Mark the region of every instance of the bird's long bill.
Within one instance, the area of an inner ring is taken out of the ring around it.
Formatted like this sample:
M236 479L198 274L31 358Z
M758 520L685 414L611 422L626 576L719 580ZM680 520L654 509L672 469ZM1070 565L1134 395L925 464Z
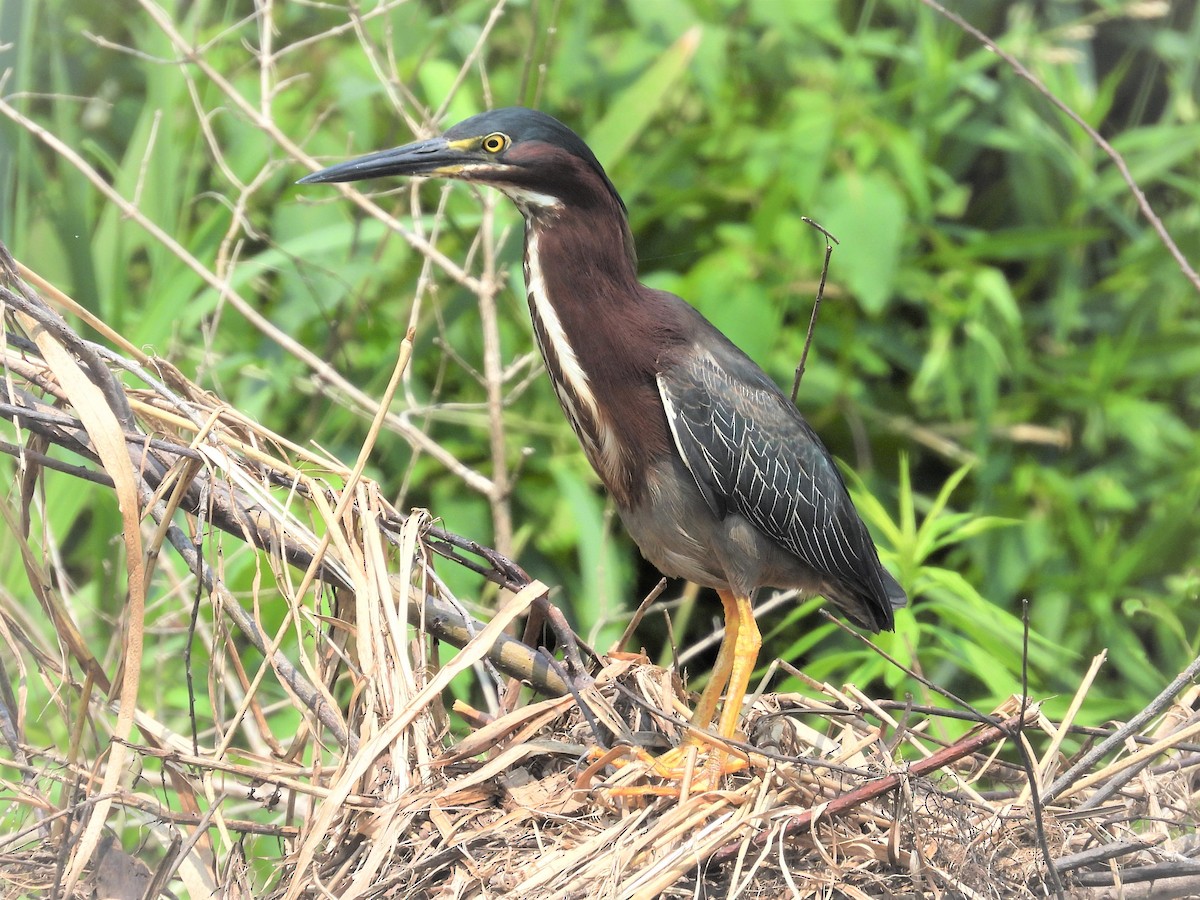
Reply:
M440 136L387 150L377 152L346 161L303 177L296 183L301 184L350 182L385 176L454 176L471 160L464 148Z

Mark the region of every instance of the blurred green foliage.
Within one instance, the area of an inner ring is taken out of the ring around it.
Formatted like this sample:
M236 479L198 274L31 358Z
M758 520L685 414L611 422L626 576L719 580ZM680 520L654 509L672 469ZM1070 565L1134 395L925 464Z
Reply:
M206 63L310 155L328 160L406 142L413 134L398 111L442 110L443 125L491 105L529 103L561 117L594 146L628 205L645 281L688 298L785 385L802 350L825 245L799 217L809 214L840 238L799 404L830 447L859 477L860 506L914 601L883 645L940 683L986 707L1020 686L1023 600L1030 601L1032 691L1065 704L1092 654L1110 652L1083 719L1128 715L1200 650L1200 443L1200 300L1142 216L1110 160L994 55L914 1L709 0L609 3L510 2L492 24L493 2L438 3L428 0L368 15L358 38L336 5L274 4L268 78L253 55L265 47L261 23L242 4L173 3L166 10ZM331 190L293 187L305 170L200 66L174 63L180 54L148 14L88 0L2 5L5 103L48 130L205 266L213 266L277 325L376 397L387 381L425 259ZM0 236L22 261L87 305L133 341L169 358L267 427L354 460L368 423L300 361L246 322L185 263L111 202L57 151L8 117L0 120ZM530 355L532 343L521 282L519 217L501 201L491 222L474 190L427 185L417 227L438 228L437 247L478 275L480 235L495 235L502 276L498 331L506 378L501 455L511 473L512 550L524 567L549 584L579 630L606 645L655 578L622 533ZM1185 255L1200 260L1200 152L1194 7L1130 3L959 3L958 7L1114 143ZM485 476L495 465L482 368L484 341L477 298L443 276L421 305L414 362L397 405L445 449ZM495 539L496 506L395 434L381 441L369 470L403 505L428 507L450 529L487 543ZM108 588L118 518L101 491L58 491L44 514L98 619L118 616L120 592ZM924 691L814 614L811 602L768 618L766 654L783 655L821 679L885 680L891 692ZM25 593L20 557L0 545L0 584ZM445 564L441 572L462 597L488 597L474 577ZM379 201L403 223L413 221L408 188ZM682 644L711 628L708 604L675 639ZM653 615L638 636L658 653L667 638Z

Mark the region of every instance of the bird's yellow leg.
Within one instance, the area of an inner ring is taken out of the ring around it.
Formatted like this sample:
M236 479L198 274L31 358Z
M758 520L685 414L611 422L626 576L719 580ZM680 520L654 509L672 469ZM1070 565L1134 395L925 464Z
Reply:
M704 762L704 773L695 786L702 790L715 786L721 774L742 769L746 763L740 759L730 760L728 755L713 739L695 732L708 730L724 689L725 698L716 733L722 738L731 738L735 736L742 706L761 646L761 636L754 617L750 598L719 590L725 613L725 633L710 679L692 715L691 724L694 729L678 747L659 757L653 765L654 774L681 781L692 759L698 758Z
M736 609L736 600L733 595L718 591L724 607L724 633L717 657L708 682L691 716L690 723L695 729L704 730L710 726L715 716L716 710L730 677L735 661L736 646L741 629L741 618Z
M609 788L611 793L619 795L674 795L707 791L718 787L721 776L744 769L748 762L740 756L731 757L724 747L721 739L735 736L742 706L761 646L761 639L749 598L719 590L725 613L725 633L709 682L692 714L690 732L679 746L656 758L651 757L643 750L632 750L632 755L645 766L644 772L671 783L667 785L632 784ZM595 759L581 780L583 784L590 783L592 776L606 765L627 766L629 762L617 760L628 752L613 750ZM707 733L726 688L726 695L716 734Z
M733 636L734 647L732 651L725 700L718 726L718 734L724 738L731 738L735 735L742 705L755 667L762 642L761 635L756 623L750 598L722 592L721 596L725 609L727 624L732 618L738 623Z

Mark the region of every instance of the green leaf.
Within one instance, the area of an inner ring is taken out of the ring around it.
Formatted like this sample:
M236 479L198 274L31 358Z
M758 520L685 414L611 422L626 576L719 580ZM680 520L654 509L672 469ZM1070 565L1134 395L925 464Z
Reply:
M881 174L849 172L839 175L826 187L820 200L818 220L841 241L834 253L831 266L831 279L846 286L870 314L879 314L885 308L894 291L900 251L907 222L905 202L890 180Z
M689 29L666 50L657 61L630 86L613 98L608 112L598 123L588 130L588 141L593 151L607 168L612 168L621 160L656 113L660 110L676 84L683 75L699 44L701 32L699 25Z

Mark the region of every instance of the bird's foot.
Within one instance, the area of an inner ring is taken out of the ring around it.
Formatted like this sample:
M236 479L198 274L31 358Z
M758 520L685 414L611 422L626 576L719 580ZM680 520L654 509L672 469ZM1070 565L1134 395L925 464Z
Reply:
M654 778L664 780L667 795L707 792L720 789L726 776L745 770L750 764L748 757L717 738L702 733L654 759L649 774Z
M741 751L732 748L717 736L695 731L679 746L656 757L644 749L629 745L621 745L606 751L595 750L590 753L591 763L577 780L576 789L585 790L599 788L616 797L670 796L684 800L689 796L721 789L725 777L748 768L752 760ZM602 785L593 784L606 766L617 768L617 774Z

